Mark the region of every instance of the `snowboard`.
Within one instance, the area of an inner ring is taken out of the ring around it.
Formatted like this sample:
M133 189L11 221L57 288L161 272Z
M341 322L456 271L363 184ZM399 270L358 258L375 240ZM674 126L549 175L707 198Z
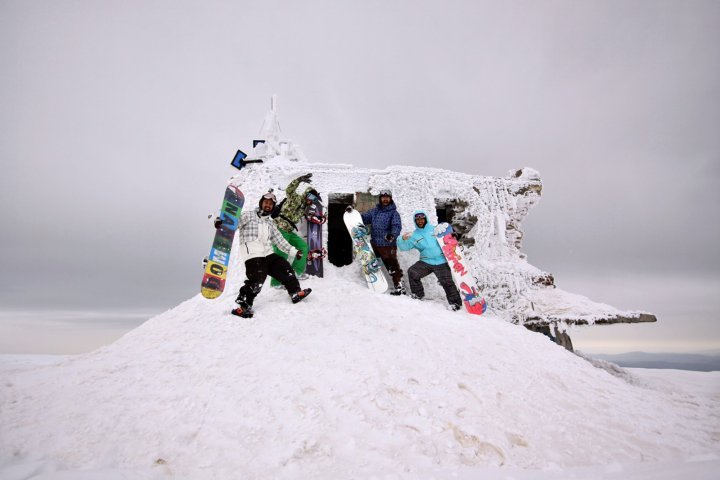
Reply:
M322 235L323 225L326 220L323 210L323 205L317 196L307 208L305 213L305 217L307 221L307 240L309 253L323 252L323 240ZM323 260L324 254L318 255L313 255L309 254L307 258L306 273L312 275L319 277L323 277Z
M453 227L447 223L441 223L434 229L434 233L441 248L450 265L453 279L460 292L465 307L468 312L472 314L481 315L485 312L487 306L485 300L481 295L480 290L467 262L463 252L463 248L457 241L453 234Z
M244 196L241 190L230 184L226 189L220 213L221 225L216 231L211 250L207 260L201 286L201 293L205 298L212 299L216 298L222 294L227 276L228 265L234 236L238 226L239 219L244 203Z
M349 207L345 213L343 218L352 240L355 259L359 262L368 287L373 292L378 293L382 293L386 291L388 287L387 281L381 269L382 264L381 260L376 257L373 251L367 229L364 225L360 213L356 210Z

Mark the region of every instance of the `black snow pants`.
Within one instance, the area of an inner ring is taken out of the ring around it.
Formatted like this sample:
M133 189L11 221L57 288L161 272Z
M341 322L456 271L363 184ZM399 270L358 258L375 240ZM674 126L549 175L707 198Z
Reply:
M422 261L418 261L408 269L408 274L411 293L416 297L420 299L424 297L424 290L421 279L432 273L434 273L445 292L447 300L449 304L459 306L463 304L459 292L452 279L452 273L448 264L446 263L439 265L432 265Z
M248 307L252 307L256 297L260 292L267 277L269 275L278 280L286 289L289 295L297 293L300 289L299 282L290 264L285 259L274 253L264 257L259 257L250 259L245 262L246 274L246 279L243 286L240 289L236 302L242 305L243 303Z

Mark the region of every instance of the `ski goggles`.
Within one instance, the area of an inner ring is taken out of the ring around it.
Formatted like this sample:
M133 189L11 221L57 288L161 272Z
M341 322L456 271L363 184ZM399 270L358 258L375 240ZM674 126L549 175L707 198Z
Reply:
M320 200L320 197L311 193L309 193L306 195L306 199L312 202L315 202Z
M392 194L390 190L381 190L379 194L379 197L387 196L388 197L392 197Z
M416 221L419 219L427 220L426 217L426 215L422 213L416 213L414 217Z
M272 192L268 192L262 196L262 199L269 199L273 201L275 203L277 203L276 197Z

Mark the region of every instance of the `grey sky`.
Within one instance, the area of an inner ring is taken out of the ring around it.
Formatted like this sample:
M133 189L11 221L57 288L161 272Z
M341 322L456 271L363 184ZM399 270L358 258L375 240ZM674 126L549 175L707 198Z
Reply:
M545 196L526 221L524 247L532 264L556 274L560 286L572 291L562 275L679 275L700 278L720 274L718 207L720 170L720 1L381 1L249 2L0 0L0 127L1 247L5 257L0 280L0 303L3 308L167 308L195 294L211 233L205 214L217 208L225 181L233 172L228 163L236 147L248 149L259 130L272 93L279 95L282 132L300 144L311 161L348 163L374 167L396 164L434 166L497 177L516 167L531 166L542 174ZM603 302L592 291L577 291Z

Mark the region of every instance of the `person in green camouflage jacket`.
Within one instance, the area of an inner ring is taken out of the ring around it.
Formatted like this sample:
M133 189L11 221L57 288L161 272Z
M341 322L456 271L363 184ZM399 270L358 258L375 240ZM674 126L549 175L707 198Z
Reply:
M298 233L298 225L304 215L307 205L307 194L311 193L317 196L317 191L312 187L307 187L302 194L296 193L300 183L304 183L309 184L313 173L309 173L298 177L285 187L286 198L279 206L278 211L274 213L275 221L278 228L283 236L293 247L302 252L302 256L292 262L292 266L298 277L303 275L306 267L308 251L308 246L304 239ZM287 259L287 254L279 249L275 247L275 252ZM273 278L271 281L271 286L279 286L280 282Z

